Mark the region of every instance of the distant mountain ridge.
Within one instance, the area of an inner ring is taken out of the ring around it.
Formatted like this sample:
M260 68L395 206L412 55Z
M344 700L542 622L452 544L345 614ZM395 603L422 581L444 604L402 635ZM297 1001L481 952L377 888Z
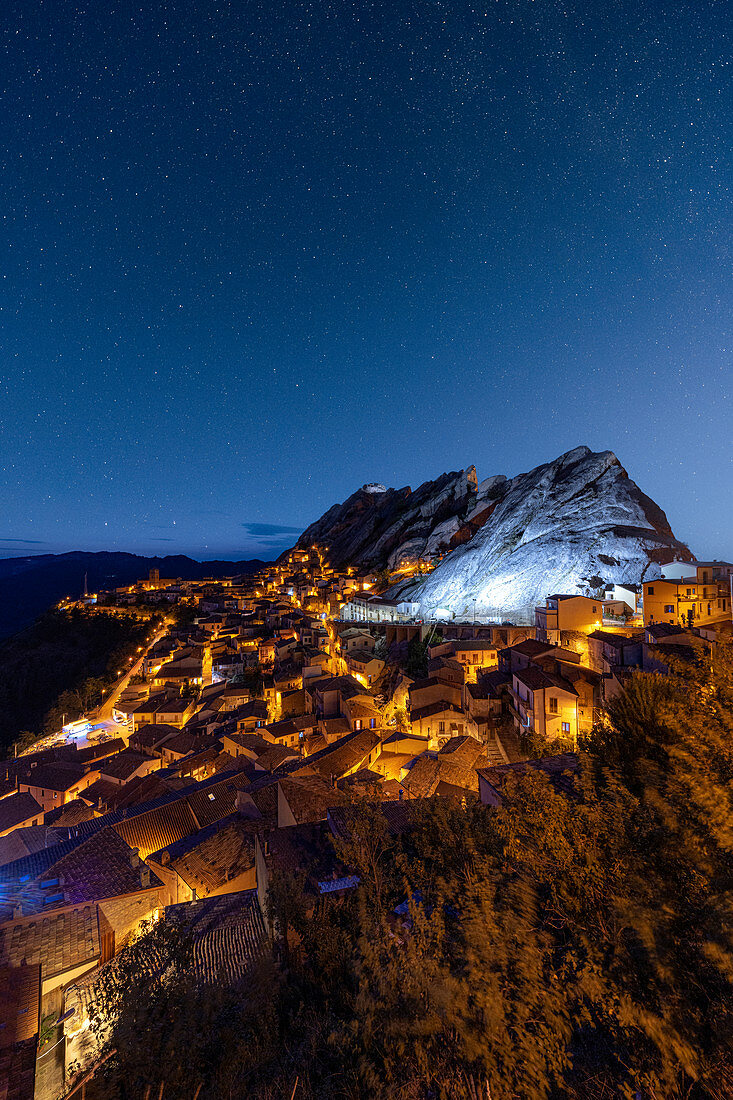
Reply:
M159 568L161 576L191 580L256 572L267 563L258 559L233 562L219 560L200 562L184 555L147 557L128 553L75 551L58 555L49 554L0 559L0 638L9 636L32 622L40 614L65 596L78 596L83 592L85 572L88 576L89 591L127 585L147 576L150 569Z
M407 559L444 555L430 575L399 585L393 593L415 601L423 617L450 615L526 619L534 605L553 592L573 593L596 588L604 582L644 580L659 575L659 564L674 559L694 561L689 548L675 537L664 511L633 482L613 451L595 452L583 445L512 479L497 474L478 483L475 468L444 474L413 492L408 487L377 492L361 488L341 505L335 505L301 535L297 546L328 546L327 557L337 568L393 569Z

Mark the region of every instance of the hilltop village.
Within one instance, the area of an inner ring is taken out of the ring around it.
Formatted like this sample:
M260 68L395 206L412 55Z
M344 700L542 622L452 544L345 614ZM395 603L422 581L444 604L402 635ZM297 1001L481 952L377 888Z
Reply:
M584 738L603 719L605 707L635 672L664 675L675 660L709 654L730 638L733 565L721 562L669 563L658 580L614 585L589 595L553 593L536 609L534 624L417 621L413 604L384 595L396 581L432 569L428 561L405 562L391 575L332 569L325 546L293 551L255 576L198 582L161 578L155 570L137 584L79 600L91 616L138 608L155 609L165 619L131 669L123 672L95 711L0 767L0 999L5 1007L0 1094L24 1100L80 1093L97 1055L89 1027L99 975L152 920L195 928L196 975L205 984L222 972L241 977L272 941L267 895L273 873L296 872L308 904L342 897L358 884L358 877L336 857L331 838L348 829L348 810L360 797L379 802L396 829L415 800L439 798L498 807L508 778L532 767L556 783L575 770Z

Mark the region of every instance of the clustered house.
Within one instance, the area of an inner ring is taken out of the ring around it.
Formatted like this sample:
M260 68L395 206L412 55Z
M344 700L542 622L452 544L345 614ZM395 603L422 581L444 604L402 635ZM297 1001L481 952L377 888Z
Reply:
M554 593L535 612L534 625L417 621L414 606L385 597L387 578L333 569L325 547L298 548L254 575L191 583L152 575L138 584L106 594L107 604L123 607L132 599L166 607L169 625L143 656L141 681L127 687L116 705L117 736L79 750L74 744L27 752L0 765L0 995L6 1004L28 1007L23 1024L14 1023L3 1040L13 1056L0 1065L0 1095L8 1094L9 1065L23 1067L17 1100L32 1100L41 1020L61 1020L58 1095L68 1094L95 1056L87 1022L99 1009L94 983L144 928L163 918L173 924L196 923L196 980L211 982L224 964L217 945L226 936L226 971L239 980L271 941L266 894L275 871L298 870L307 910L339 900L359 882L352 868L339 864L329 837L348 834L353 795L368 794L379 803L390 831L408 829L417 799L437 798L499 806L508 776L537 767L558 787L570 781L583 735L602 717L604 706L635 672L664 674L675 657L710 651L731 633L730 595L733 566L722 562L670 563L657 581L632 578L594 593Z

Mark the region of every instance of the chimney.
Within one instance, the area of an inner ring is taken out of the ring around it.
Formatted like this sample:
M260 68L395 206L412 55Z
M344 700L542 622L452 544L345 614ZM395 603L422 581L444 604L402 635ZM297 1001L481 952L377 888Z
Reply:
M130 864L133 869L138 867L140 864L139 848L136 847L131 849L129 858L130 860Z
M150 870L144 863L140 867L140 882L142 890L150 887Z

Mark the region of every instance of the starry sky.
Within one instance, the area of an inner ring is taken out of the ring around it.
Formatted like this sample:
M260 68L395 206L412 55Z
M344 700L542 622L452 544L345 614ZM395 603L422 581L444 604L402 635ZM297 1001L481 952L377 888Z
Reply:
M0 161L2 172L0 307L0 555L107 549L213 557L273 556L313 519L367 481L413 485L475 463L479 477L525 471L579 444L615 451L631 475L666 511L675 532L702 557L733 558L733 369L731 8L720 0L444 3L440 0L257 0L156 2L5 0L0 11Z

